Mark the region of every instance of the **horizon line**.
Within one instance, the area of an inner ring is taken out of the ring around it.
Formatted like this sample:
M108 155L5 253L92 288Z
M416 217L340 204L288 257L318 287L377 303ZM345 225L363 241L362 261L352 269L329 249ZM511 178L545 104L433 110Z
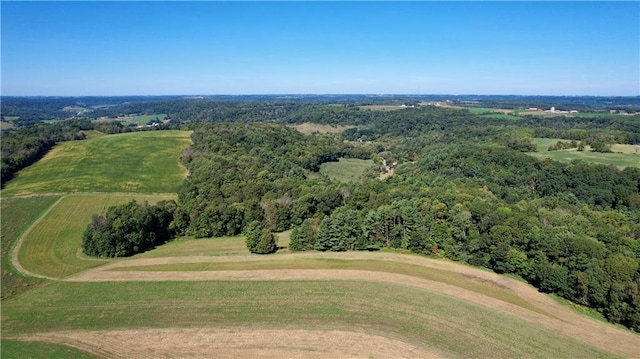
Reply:
M0 97L45 98L68 98L91 97L188 97L192 98L203 97L233 97L269 96L278 97L331 96L363 96L374 97L397 96L451 96L455 97L466 96L484 96L488 97L495 96L522 97L640 97L640 94L630 95L601 95L595 94L569 95L547 94L510 94L506 93L498 94L489 94L467 93L458 94L444 93L257 93L235 94L228 94L221 93L217 94L116 94L104 94L98 95L94 94L72 95L10 95L0 94Z

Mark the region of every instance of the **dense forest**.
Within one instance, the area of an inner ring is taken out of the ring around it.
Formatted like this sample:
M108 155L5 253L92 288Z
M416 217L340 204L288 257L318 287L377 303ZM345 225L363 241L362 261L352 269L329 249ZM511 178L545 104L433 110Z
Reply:
M619 143L640 144L640 123L637 116L571 116L544 117L524 116L518 121L474 115L466 110L423 105L394 111L371 111L356 106L375 100L364 97L330 103L321 101L257 99L250 101L232 101L224 99L164 99L96 110L95 115L108 116L123 113L167 113L174 125L193 130L193 145L183 150L180 159L191 173L179 189L177 204L154 206L130 204L93 219L87 230L85 252L106 257L129 255L165 241L170 236L214 237L244 233L251 253L271 253L277 249L273 233L292 229L290 251L333 251L395 249L456 260L520 276L544 292L553 293L577 303L597 309L610 320L640 332L640 169L631 167L622 169L579 161L564 163L531 157L526 152L535 151L534 137L562 138L591 145ZM342 184L319 173L320 164L347 157L373 160L374 165L357 181ZM307 123L354 126L339 134L303 134L288 125ZM91 245L89 238L104 238L103 243L122 237L137 239L122 248L117 244ZM380 178L382 159L399 163L392 176ZM137 222L117 227L116 213L129 213ZM151 235L148 227L161 226L162 231ZM153 220L147 213L161 214L162 220ZM617 106L636 99L617 99ZM397 98L383 101L396 103L409 100ZM492 99L503 106L508 99ZM530 98L528 104L543 100ZM142 238L161 238L160 242Z

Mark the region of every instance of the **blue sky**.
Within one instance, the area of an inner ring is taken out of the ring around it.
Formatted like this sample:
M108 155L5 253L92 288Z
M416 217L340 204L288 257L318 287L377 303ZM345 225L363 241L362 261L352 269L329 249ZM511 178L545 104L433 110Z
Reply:
M50 95L69 96L90 95L241 94L512 94L535 95L640 95L640 2L198 2L23 2L1 1L1 95Z

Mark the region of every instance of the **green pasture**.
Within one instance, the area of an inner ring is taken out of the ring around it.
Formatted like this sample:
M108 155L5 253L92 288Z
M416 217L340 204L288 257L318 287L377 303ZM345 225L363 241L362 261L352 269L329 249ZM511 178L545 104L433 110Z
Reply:
M13 249L18 238L40 216L59 199L59 196L44 196L40 197L18 198L3 198L0 203L1 207L0 233L1 245L1 266L2 270L1 285L1 294L3 300L9 297L21 294L21 293L30 289L41 281L37 279L20 275L11 265L11 250Z
M342 158L337 162L329 162L321 164L320 173L326 174L330 179L342 182L358 181L367 169L371 167L374 163L372 160L366 160L347 158Z
M178 162L181 150L190 145L190 131L145 131L114 135L95 137L86 140L65 142L57 145L37 163L18 172L17 177L8 182L2 192L3 196L51 193L91 192L175 193L186 175L186 169Z
M173 257L196 256L217 256L240 255L245 255L250 253L246 246L244 236L237 236L235 237L203 238L202 239L184 238L179 238L165 244L145 253L138 254L133 258L152 258ZM278 245L282 245L279 240Z
M107 207L125 203L131 200L155 202L161 200L175 199L175 195L171 194L163 195L106 194L88 194L86 195L68 195L59 200L54 207L24 234L24 240L18 252L18 260L25 269L33 273L49 277L60 278L94 267L105 264L104 260L85 257L81 252L82 234L90 222L93 215L104 213Z
M589 146L585 147L585 151L578 151L575 149L552 151L547 150L549 146L554 144L558 141L568 141L570 140L542 138L535 138L534 142L537 148L537 152L530 152L529 154L538 158L548 158L562 162L570 162L574 160L582 160L588 162L606 165L613 165L621 169L628 167L640 167L640 154L635 154L635 146L631 145L622 145L618 144L612 146L613 153L601 153L591 152Z
M130 116L122 118L117 119L125 125L133 124L138 125L145 125L151 121L160 121L164 120L167 116L166 114L153 114L149 115L138 115Z
M89 283L55 282L3 304L2 328L4 338L29 333L69 330L94 330L212 326L238 328L291 328L368 331L392 336L421 347L433 348L449 356L462 357L519 357L560 358L612 357L610 355L586 344L540 327L513 316L457 298L399 284L350 281L227 281L169 282L101 282Z
M22 359L26 358L33 359L86 359L95 358L94 356L76 349L57 344L25 341L2 340L0 344L1 350L0 357L4 359Z
M244 236L224 236L226 237L195 239L191 238L179 238L158 247L150 251L136 255L134 258L152 258L173 257L196 256L221 256L246 255L250 253L247 249ZM274 233L277 237L278 253L284 253L288 252L291 230L279 233Z

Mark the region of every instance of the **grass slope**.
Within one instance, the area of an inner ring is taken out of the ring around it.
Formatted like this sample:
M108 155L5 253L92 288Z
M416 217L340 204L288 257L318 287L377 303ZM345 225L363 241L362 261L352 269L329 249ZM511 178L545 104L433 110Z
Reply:
M371 160L366 160L347 158L342 158L337 162L329 162L321 164L320 172L325 174L330 178L337 181L343 182L358 181L365 171L372 166L374 162Z
M37 163L19 172L15 179L8 182L2 192L2 196L68 192L129 192L152 193L171 193L176 191L186 174L186 170L179 162L179 153L190 144L190 131L146 131L91 138L83 141L64 142L56 146Z
M171 263L151 265L118 267L113 269L120 271L216 271L242 270L317 269L360 270L401 274L423 279L431 280L452 285L478 293L537 312L541 314L546 314L544 311L532 305L516 295L513 291L506 288L497 287L492 283L473 280L459 273L406 263L401 263L376 259L356 259L316 258L282 258L275 260L256 260L233 262L176 263Z
M2 340L0 356L4 359L20 359L29 358L34 359L38 358L45 359L85 359L96 358L93 356L74 348L70 348L66 346L57 344L36 342L20 341Z
M529 154L538 158L548 158L562 162L570 162L574 160L582 160L588 162L606 165L613 165L621 169L628 167L636 167L640 168L640 154L635 154L635 147L631 145L613 145L612 148L613 153L601 153L591 152L588 145L583 152L575 149L552 151L547 150L549 146L554 144L558 141L569 141L560 139L536 138L534 141L538 152L530 152Z
M3 300L9 297L21 294L42 281L31 277L26 277L18 273L11 265L11 251L14 247L16 242L19 237L41 214L58 200L60 196L44 196L42 197L18 198L3 198L1 204L1 215L0 228L2 268L1 287L1 294Z
M425 290L393 284L350 281L215 281L211 282L119 282L85 283L57 282L29 293L17 300L10 300L3 307L2 327L4 337L28 333L70 330L101 330L135 328L198 327L206 326L242 328L292 328L346 330L358 330L398 338L420 347L435 348L449 356L462 357L612 357L606 353L573 339L545 330L524 320L459 299Z
M83 232L91 220L93 214L104 213L107 207L128 202L133 199L140 201L147 200L151 202L162 200L175 199L175 195L95 194L97 195L68 195L63 198L26 234L18 253L18 260L25 269L33 273L49 277L60 278L76 273L86 269L102 265L104 261L87 258L79 254Z

